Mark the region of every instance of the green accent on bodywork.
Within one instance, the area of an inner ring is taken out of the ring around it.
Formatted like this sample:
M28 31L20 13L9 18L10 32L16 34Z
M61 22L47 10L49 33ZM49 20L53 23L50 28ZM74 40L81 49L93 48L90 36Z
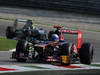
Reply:
M12 40L4 38L0 38L0 51L4 51L15 48L16 46L17 41L16 40Z

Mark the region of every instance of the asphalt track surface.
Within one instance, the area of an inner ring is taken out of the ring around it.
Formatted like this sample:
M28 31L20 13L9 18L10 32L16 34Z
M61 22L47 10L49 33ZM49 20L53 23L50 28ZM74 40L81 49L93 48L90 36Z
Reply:
M90 42L94 44L95 49L94 54L94 58L93 62L100 62L100 49L99 51L100 47L100 32L96 32L94 31L100 30L100 21L99 23L100 18L99 17L87 16L86 14L86 16L78 14L70 13L54 11L47 10L33 9L25 9L19 8L21 9L17 8L5 7L0 7L0 13L7 14L3 16L6 16L8 14L18 15L22 15L31 17L35 17L36 19L37 20L41 22L41 27L44 24L66 24L67 27L77 27L77 28L82 30L83 32L83 38L85 42ZM18 65L25 64L29 64L29 62L27 63L19 63L14 60L12 60L10 59L11 53L12 52L2 52L4 51L0 52L0 64L4 65L5 64L18 64L16 65L20 64ZM1 37L5 37L5 31L6 27L10 25L10 26L13 25L13 21L4 20L0 20L0 35ZM46 29L50 29L49 27L45 27ZM30 64L32 64L31 61Z
M79 71L41 71L37 72L39 71L29 72L25 72L13 73L9 73L5 74L7 73L1 74L0 75L42 75L40 74L45 75L52 75L50 74L55 75L87 75L91 74L92 75L99 75L100 74L99 70L97 71L98 70L91 70L90 72L90 70L86 70L82 71L78 70ZM91 73L91 71L92 71L92 74Z

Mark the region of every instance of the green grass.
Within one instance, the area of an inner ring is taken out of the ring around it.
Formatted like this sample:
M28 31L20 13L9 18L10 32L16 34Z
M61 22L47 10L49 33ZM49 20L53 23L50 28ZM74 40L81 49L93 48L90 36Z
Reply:
M4 38L0 38L0 51L4 51L15 48L16 46L17 41L16 40L12 40Z

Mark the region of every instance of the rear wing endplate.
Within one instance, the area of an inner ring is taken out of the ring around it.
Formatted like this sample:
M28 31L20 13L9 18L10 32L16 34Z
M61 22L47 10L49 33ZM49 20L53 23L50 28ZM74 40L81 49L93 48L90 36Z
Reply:
M65 29L61 29L60 32L62 33L69 34L73 34L77 35L77 48L80 49L82 44L82 32L79 30L73 30Z

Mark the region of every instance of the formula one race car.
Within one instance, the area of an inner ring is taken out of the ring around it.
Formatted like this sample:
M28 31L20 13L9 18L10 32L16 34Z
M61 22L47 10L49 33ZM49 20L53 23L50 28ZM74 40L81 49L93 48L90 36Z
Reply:
M47 62L56 62L61 64L62 65L69 65L73 63L77 63L75 62L80 61L80 63L85 64L91 64L93 57L93 45L89 43L82 43L82 32L78 30L76 30L64 29L63 27L59 26L55 26L53 27L57 29L54 31L50 31L47 33L45 33L43 29L42 33L40 30L39 32L39 28L35 33L33 28L32 30L31 28L31 33L31 35L28 34L30 33L26 34L28 35L25 34L30 31L30 30L25 29L25 32L27 32L23 35L27 36L22 37L24 38L20 37L19 37L15 35L17 31L16 30L13 34L13 36L21 39L18 39L18 42L16 47L16 51L12 53L12 58L13 58L20 62L24 62L29 59L32 60L37 60ZM77 35L77 44L76 44L72 42L71 43L66 40L64 36L64 34L70 34ZM41 35L45 36L45 39L38 39L38 35L39 37ZM11 36L9 35L8 34L9 32L10 35L9 30L9 26L7 29L7 32L7 37L9 38L8 36ZM32 36L36 33L37 33L39 34L36 36ZM32 40L30 40L26 39L28 38ZM20 35L22 34L17 33Z
M6 30L6 37L9 39L24 40L26 40L31 42L33 39L35 40L35 37L39 40L45 40L46 39L46 35L45 30L41 29L43 28L36 27L34 26L32 20L16 19L14 22L14 25L12 26L8 26ZM34 37L34 38L33 38L33 37Z

